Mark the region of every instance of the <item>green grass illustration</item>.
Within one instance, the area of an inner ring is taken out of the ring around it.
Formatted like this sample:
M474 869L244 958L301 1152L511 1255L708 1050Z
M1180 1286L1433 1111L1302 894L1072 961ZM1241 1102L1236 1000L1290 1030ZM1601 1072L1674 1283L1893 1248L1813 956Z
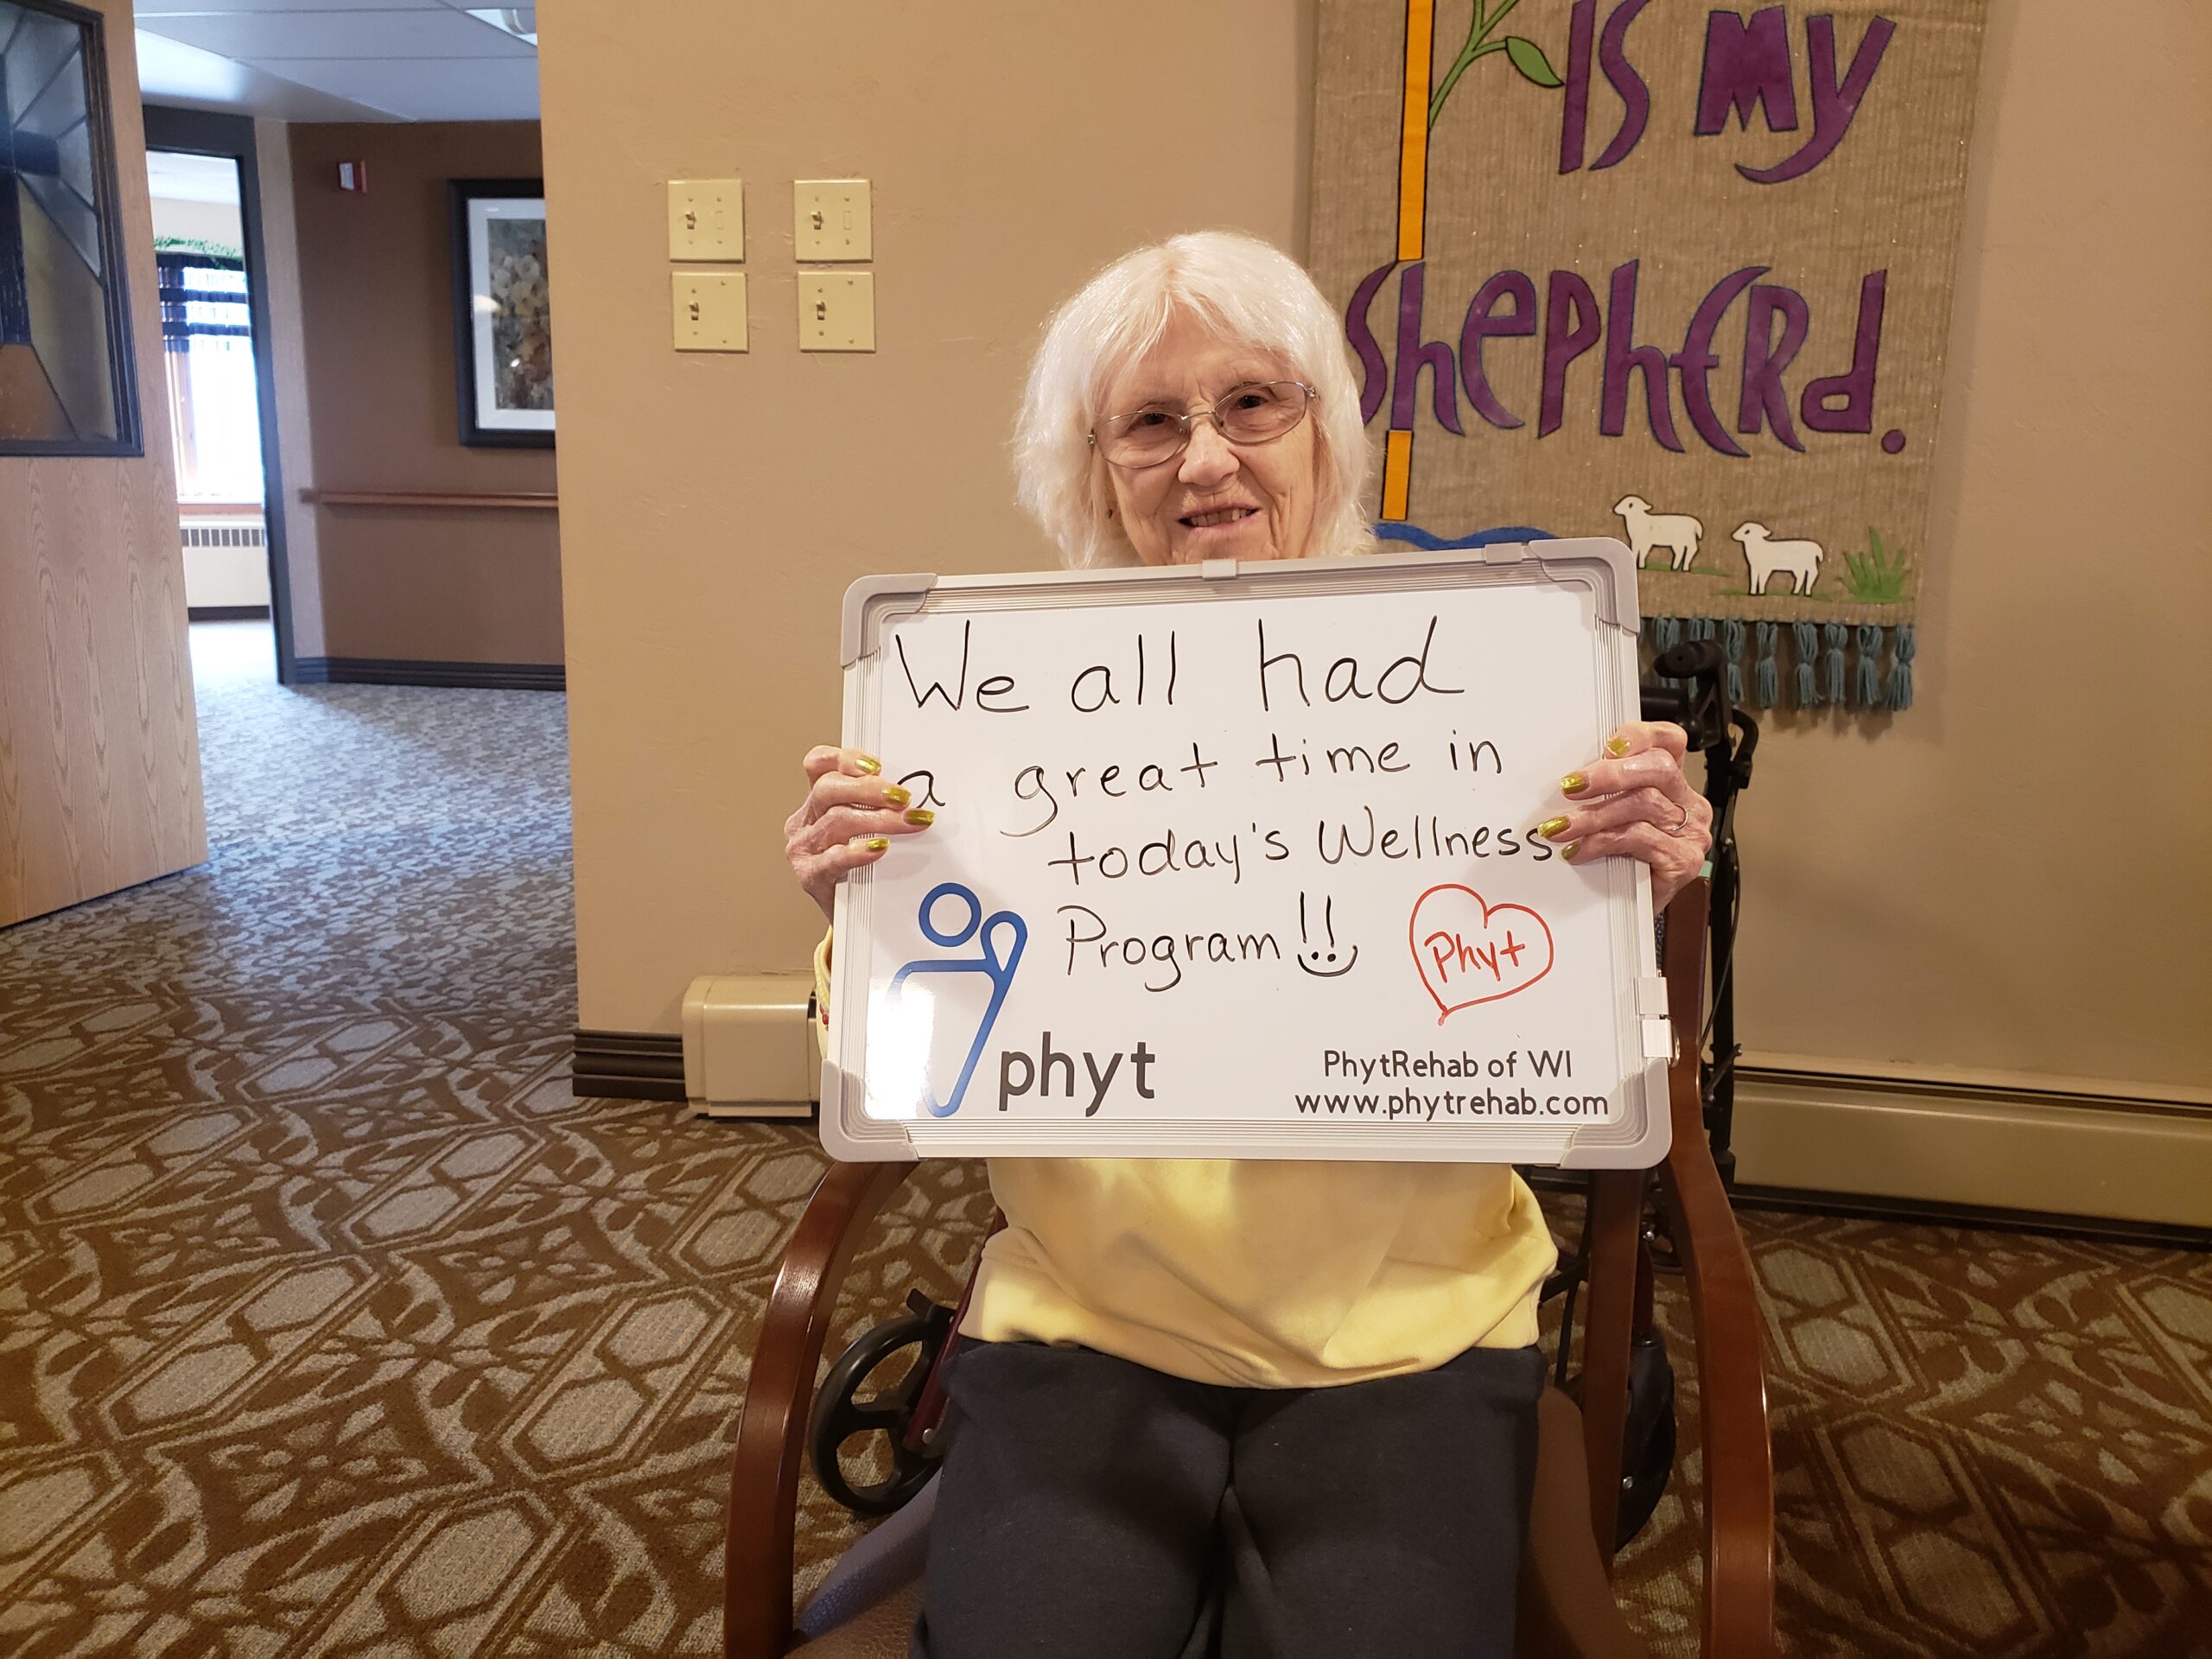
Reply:
M1893 556L1885 547L1878 531L1870 527L1870 550L1864 554L1846 552L1846 588L1850 598L1859 603L1894 603L1904 601L1907 563L1901 549Z

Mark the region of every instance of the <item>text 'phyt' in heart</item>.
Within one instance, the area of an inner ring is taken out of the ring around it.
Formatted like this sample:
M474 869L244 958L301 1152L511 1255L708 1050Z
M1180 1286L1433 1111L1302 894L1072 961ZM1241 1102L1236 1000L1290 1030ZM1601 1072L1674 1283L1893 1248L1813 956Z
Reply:
M1554 943L1549 927L1533 908L1513 903L1490 905L1473 889L1457 883L1432 887L1417 899L1409 923L1409 944L1423 986L1439 1009L1439 1024L1457 1010L1512 995L1541 980L1554 965Z

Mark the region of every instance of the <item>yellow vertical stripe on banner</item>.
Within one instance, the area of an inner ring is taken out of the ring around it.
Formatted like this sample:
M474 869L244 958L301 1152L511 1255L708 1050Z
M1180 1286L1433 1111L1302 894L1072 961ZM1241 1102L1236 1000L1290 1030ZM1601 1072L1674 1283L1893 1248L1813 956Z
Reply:
M1434 0L1408 0L1402 134L1397 258L1402 262L1422 258Z
M1420 260L1423 256L1427 156L1428 108L1431 94L1434 0L1408 0L1405 32L1396 258L1401 262ZM1411 433L1392 429L1387 434L1381 515L1382 521L1402 522L1408 517Z
M1408 431L1394 429L1387 432L1382 500L1381 518L1387 522L1404 522L1408 516L1410 454L1412 434Z

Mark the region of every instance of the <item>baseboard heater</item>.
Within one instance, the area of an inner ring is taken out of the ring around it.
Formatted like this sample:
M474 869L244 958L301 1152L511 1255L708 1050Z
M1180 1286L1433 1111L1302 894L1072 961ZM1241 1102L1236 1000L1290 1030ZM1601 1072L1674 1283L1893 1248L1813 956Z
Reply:
M721 1118L804 1120L814 1115L819 1084L820 1058L813 1027L813 976L799 971L702 976L690 983L683 1003L681 1034L578 1028L575 1033L572 1084L577 1097L687 1101L698 1115Z
M805 1118L812 1115L819 1089L819 1056L813 1028L813 976L810 971L706 976L693 981L683 1001L682 1049L685 1096L704 1116L734 1118Z
M294 684L358 684L463 689L559 690L565 690L565 664L461 662L423 659L391 659L341 657L296 657Z

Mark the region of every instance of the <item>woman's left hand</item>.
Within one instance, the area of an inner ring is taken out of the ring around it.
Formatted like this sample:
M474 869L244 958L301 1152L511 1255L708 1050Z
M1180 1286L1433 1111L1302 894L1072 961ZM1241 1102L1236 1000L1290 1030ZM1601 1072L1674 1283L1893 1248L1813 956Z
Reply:
M1621 726L1604 746L1604 754L1561 780L1561 789L1569 804L1567 811L1539 825L1537 833L1560 848L1565 856L1577 865L1605 855L1627 855L1650 867L1654 910L1660 910L1702 868L1712 844L1712 808L1688 781L1681 766L1688 746L1685 730L1674 723L1637 721Z

